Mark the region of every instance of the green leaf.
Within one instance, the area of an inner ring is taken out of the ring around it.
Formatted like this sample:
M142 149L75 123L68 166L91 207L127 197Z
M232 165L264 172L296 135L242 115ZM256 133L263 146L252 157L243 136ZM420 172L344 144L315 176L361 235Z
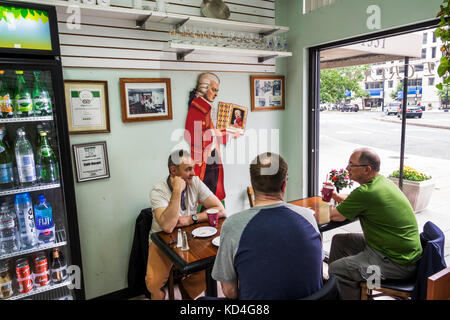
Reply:
M444 84L440 83L436 85L436 88L439 90L443 90L443 85Z
M23 8L23 9L20 10L21 15L25 20L28 14L28 9Z

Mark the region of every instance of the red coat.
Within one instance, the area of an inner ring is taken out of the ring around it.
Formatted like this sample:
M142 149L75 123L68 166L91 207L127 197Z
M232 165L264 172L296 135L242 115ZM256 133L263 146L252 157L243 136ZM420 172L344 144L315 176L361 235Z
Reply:
M220 152L219 145L213 146L212 132L208 132L209 129L215 129L211 117L211 106L207 101L202 98L194 98L189 107L185 127L185 140L191 145L191 155L195 163L194 172L203 182L205 178L206 163L209 154L208 150L215 148L216 152ZM216 191L215 195L222 201L225 197L225 193L223 179L223 168L219 154L219 172ZM227 136L224 129L222 131L225 135L216 138L217 144L226 144L227 140Z

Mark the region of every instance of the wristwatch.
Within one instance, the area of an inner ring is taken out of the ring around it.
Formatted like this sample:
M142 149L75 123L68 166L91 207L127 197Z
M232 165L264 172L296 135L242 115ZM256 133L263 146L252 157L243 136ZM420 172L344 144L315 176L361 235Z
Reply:
M191 216L194 224L198 223L198 218L197 214L195 214L191 215Z

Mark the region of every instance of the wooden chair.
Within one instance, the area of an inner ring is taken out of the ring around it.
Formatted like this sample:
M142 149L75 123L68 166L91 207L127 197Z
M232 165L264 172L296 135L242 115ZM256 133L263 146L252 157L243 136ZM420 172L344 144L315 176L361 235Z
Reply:
M450 300L450 267L448 267L431 276L427 280L427 300Z
M250 207L254 207L255 205L254 192L252 186L248 186L247 189L247 193L250 205Z

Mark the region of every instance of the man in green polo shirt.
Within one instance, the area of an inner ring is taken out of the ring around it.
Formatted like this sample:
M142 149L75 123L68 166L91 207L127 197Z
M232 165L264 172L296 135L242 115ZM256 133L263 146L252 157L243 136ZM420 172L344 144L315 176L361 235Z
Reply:
M372 149L362 148L354 151L350 157L347 169L351 180L358 182L360 186L347 195L333 194L333 199L340 204L331 213L330 218L334 221L341 221L358 217L362 228L363 233L343 234L335 235L332 240L329 261L329 275L334 274L338 279L344 299L360 299L360 282L368 280L375 271L379 271L382 279L405 279L414 275L416 270L416 263L421 256L422 251L417 223L413 210L407 198L397 186L391 181L379 174L380 166L380 158Z

